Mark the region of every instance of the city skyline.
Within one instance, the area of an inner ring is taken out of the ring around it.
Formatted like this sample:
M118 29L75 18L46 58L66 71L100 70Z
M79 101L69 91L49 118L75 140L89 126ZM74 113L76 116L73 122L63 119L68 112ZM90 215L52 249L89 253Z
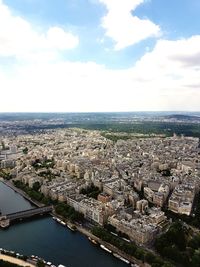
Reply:
M200 90L200 35L198 27L200 20L200 4L198 0L167 1L149 0L87 0L81 1L57 0L59 1L47 0L42 1L36 0L0 0L0 69L1 99L5 100L1 102L0 112L99 112L122 111L143 111L172 110L199 111Z

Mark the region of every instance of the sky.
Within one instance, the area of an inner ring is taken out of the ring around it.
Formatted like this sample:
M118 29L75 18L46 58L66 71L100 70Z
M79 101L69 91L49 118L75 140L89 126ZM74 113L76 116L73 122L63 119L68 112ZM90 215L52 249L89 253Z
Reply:
M200 111L200 0L42 0L0 0L0 112L97 112L130 111Z

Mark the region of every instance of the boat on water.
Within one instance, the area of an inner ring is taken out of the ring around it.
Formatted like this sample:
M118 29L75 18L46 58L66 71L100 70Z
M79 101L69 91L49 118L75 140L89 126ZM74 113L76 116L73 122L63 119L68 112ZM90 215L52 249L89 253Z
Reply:
M66 226L66 223L60 219L56 217L53 217L53 219L64 226Z
M75 230L76 232L76 226L68 223L66 223L60 219L56 217L53 217L54 220L64 226L67 226L70 230L74 232Z
M53 217L54 220L60 223L61 221L59 218L55 217Z
M64 226L66 226L66 223L64 221L60 221L60 225L61 224Z
M76 232L76 226L74 225L67 224L67 226L70 230L74 232L75 230Z
M94 244L97 245L98 244L95 240L90 237L87 238Z
M104 250L110 253L112 253L112 251L108 249L108 248L101 244L100 247Z
M114 256L119 259L128 264L130 264L130 262L126 259L115 253L113 253Z

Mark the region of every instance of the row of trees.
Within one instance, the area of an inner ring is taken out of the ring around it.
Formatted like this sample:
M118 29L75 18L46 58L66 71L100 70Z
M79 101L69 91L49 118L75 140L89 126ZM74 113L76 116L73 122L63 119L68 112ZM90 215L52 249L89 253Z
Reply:
M74 208L65 203L57 203L59 204L55 205L55 209L56 213L60 215L68 220L70 220L72 222L78 221L78 222L82 221L84 217L82 213L77 212Z
M156 239L155 243L155 247L158 252L159 252L161 256L169 259L173 261L177 264L186 267L199 267L200 265L200 235L194 235L190 228L187 227L185 223L180 222L182 221L177 221L172 224L167 232L162 234L161 236Z
M38 182L34 183L33 188L31 188L27 185L23 183L20 181L13 181L14 185L18 188L19 188L25 192L29 197L37 201L41 202L46 205L52 204L52 200L49 198L44 196L44 194L43 194L39 191L40 187L40 184Z
M46 205L54 204L56 213L69 220L72 222L78 221L82 221L83 219L83 214L80 213L76 211L75 210L74 208L65 203L57 202L59 201L54 201L49 198L44 196L39 190L40 189L40 185L38 181L34 183L32 188L28 187L29 186L25 184L20 181L13 181L16 187L17 187L24 191L27 195L33 199L43 203Z

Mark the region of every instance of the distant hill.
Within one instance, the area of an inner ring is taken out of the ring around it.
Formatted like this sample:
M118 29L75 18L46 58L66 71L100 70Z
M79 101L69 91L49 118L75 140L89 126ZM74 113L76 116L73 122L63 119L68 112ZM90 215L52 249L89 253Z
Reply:
M200 116L190 115L177 114L174 114L170 115L164 117L167 119L177 120L184 121L195 121L193 120L197 121L200 121Z

